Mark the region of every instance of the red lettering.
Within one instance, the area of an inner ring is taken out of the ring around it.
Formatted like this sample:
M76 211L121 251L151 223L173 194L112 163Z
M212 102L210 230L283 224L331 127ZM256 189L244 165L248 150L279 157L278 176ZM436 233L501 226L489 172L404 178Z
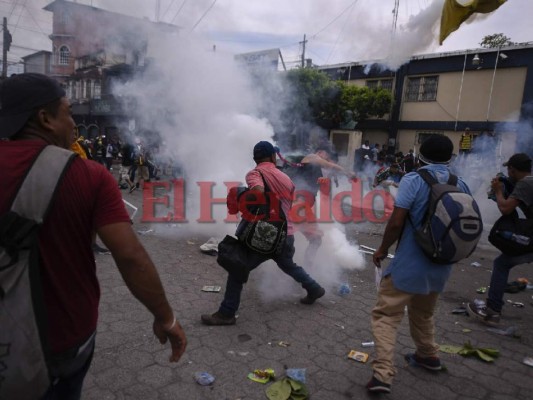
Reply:
M392 210L394 206L394 199L392 195L388 192L384 190L371 190L363 199L363 209L366 220L373 223L383 223L387 221L390 217ZM383 201L384 205L383 215L380 217L376 215L374 204L375 204L376 197L381 197Z
M351 191L347 191L339 192L334 198L332 208L334 220L340 223L347 223L352 221L355 223L361 222L363 219L361 207L362 187L361 180L351 180ZM351 216L345 214L343 208L343 200L348 197L351 198Z
M141 221L144 222L166 222L172 220L172 213L169 212L165 217L155 217L155 209L157 204L162 204L168 208L169 204L169 196L167 195L158 198L154 196L154 191L156 187L164 187L167 192L168 192L170 186L169 182L144 182L143 191L143 215Z

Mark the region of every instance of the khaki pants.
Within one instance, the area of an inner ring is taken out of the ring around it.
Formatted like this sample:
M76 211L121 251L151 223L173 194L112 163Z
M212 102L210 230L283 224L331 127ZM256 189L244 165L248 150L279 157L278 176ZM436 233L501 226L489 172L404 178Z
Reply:
M372 327L375 344L375 358L372 363L375 377L384 383L391 384L393 376L397 373L393 362L397 331L404 315L404 309L407 305L411 338L415 343L417 355L421 357L433 357L437 355L438 346L434 341L434 311L438 297L438 293L431 293L426 295L406 293L396 289L393 285L392 279L390 274L381 281L376 307L372 311Z

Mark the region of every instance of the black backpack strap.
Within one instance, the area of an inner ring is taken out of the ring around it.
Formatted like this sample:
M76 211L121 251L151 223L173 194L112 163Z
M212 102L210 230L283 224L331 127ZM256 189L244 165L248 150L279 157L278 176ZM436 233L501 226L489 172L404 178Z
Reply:
M281 200L277 194L271 190L267 182L262 173L259 169L256 169L259 173L260 174L264 184L265 192L266 193L270 192L274 194L278 199L279 203L279 210L281 217L285 220L287 219L281 205ZM266 196L267 201L268 203L268 196Z
M452 186L457 186L458 181L458 177L457 176L450 173L449 176L448 181L447 183Z
M421 169L417 170L417 172L430 187L433 185L438 183L437 179L431 174L427 170L423 169Z

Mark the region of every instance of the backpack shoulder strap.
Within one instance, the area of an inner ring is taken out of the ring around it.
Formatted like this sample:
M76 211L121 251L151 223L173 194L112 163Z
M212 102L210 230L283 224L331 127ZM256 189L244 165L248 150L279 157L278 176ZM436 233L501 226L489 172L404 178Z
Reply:
M457 186L458 181L458 177L455 175L451 173L449 175L448 181L447 183L452 186Z
M42 223L48 210L60 181L70 164L77 155L69 150L50 145L43 149L40 153L27 174L11 206L11 210L26 218L34 220L38 223Z
M433 185L438 183L437 179L431 174L430 175L429 171L422 169L420 169L416 171L430 187Z

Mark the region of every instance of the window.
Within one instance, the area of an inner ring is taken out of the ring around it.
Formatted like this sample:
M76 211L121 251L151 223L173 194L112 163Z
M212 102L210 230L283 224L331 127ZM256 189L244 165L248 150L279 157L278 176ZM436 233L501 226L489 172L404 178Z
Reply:
M366 87L370 89L377 89L379 84L379 80L367 80L366 83Z
M405 97L405 101L435 101L437 97L438 80L438 76L427 76L423 77L408 78L408 79Z
M84 97L88 99L92 98L91 97L92 91L92 81L90 80L88 80L84 83L86 83L85 95Z
M59 50L59 65L67 65L69 64L70 56L70 51L68 47L66 46L61 46Z
M95 80L94 83L94 89L93 98L96 99L100 99L101 97L101 85L99 81Z
M392 87L393 79L382 79L380 80L367 80L366 83L366 87L370 89L376 89L381 88L390 91L392 91Z

